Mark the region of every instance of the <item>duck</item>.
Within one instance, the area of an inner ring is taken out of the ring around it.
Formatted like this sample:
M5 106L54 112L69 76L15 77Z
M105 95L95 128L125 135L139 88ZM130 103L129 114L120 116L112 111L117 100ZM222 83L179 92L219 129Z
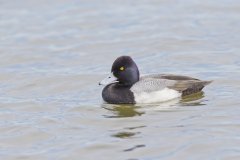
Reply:
M99 85L103 85L105 86L102 91L102 97L105 102L112 104L136 104L157 103L164 102L190 95L196 93L201 92L204 87L213 81L206 81L191 77L182 75L168 74L152 74L140 76L139 70L136 64L133 59L129 56L120 56L114 61L112 65L111 72L106 78L99 82Z

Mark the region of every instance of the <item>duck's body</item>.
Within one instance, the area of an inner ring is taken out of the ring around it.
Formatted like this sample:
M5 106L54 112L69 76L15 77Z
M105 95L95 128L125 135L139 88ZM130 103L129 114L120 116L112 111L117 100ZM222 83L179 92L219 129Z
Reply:
M118 104L124 104L147 103L153 103L162 102L177 98L183 96L189 95L201 91L205 86L212 81L204 81L194 78L186 76L167 74L158 74L146 75L139 78L139 72L137 67L134 61L130 57L126 56L122 56L117 59L113 64L112 71L113 75L104 80L101 84L107 84L102 92L102 96L104 100L109 103Z

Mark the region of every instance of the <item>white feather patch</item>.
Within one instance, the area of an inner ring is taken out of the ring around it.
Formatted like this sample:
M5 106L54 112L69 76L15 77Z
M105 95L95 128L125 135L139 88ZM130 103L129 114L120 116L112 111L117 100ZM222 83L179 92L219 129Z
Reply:
M135 101L137 103L152 103L163 102L171 100L177 98L181 96L181 95L182 94L177 91L172 89L166 88L163 89L158 91L148 92L142 92L138 93L134 92L136 93L132 92L134 93Z

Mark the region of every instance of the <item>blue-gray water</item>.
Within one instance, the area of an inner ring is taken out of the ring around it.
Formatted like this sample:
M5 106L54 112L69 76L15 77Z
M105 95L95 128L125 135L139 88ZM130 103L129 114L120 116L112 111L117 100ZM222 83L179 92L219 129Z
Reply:
M195 160L207 159L212 160L240 160L240 54L240 2L236 0L225 0L213 1L191 0L180 1L176 0L130 0L112 1L108 0L100 1L95 0L77 1L64 0L20 1L1 1L0 2L0 160L36 160L40 159L77 160L113 160L176 160L180 159ZM207 80L215 81L204 89L204 95L199 94L177 102L152 105L111 105L103 104L101 97L102 87L98 86L98 82L110 72L112 62L120 55L129 55L133 57L138 65L141 73L171 73L187 75Z

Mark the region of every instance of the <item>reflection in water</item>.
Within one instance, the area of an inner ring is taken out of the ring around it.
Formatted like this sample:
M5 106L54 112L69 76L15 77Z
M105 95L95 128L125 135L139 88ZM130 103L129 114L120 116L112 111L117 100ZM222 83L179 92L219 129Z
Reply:
M198 100L203 98L204 96L204 92L202 91L200 92L186 96L185 95L182 99L182 102L188 102Z
M193 106L204 105L201 101L198 101L204 97L203 91L198 93L188 96L186 96L181 99L176 99L162 103L154 104L141 104L131 105L127 104L121 105L106 104L102 104L102 108L107 109L105 110L111 111L109 115L103 115L107 118L114 118L131 117L140 116L149 110L154 111L152 110L159 111L172 111L176 111L176 108L180 108L180 106L186 106L186 103L189 107L189 105ZM131 127L127 127L123 129L128 131L117 131L117 133L113 134L111 134L111 137L119 138L124 139L132 138L136 135L142 133L139 131L133 131L136 129L147 127L144 125L138 125L140 126ZM132 151L138 148L145 147L145 146L146 145L142 144L140 145L136 145L130 148L128 148L122 151L127 152Z
M204 92L202 91L188 96L183 97L181 101L181 105L184 106L198 106L205 105L201 99L204 98Z
M121 105L103 104L102 107L103 108L109 111L111 111L111 115L104 115L104 117L109 118L116 118L131 117L140 116L146 112L140 111L138 110L141 108L134 105L127 104ZM124 139L126 138L130 138L136 135L136 134L140 134L142 132L134 132L135 129L143 128L146 126L142 125L138 125L138 126L131 127L127 127L123 129L128 131L117 131L117 133L111 135L112 137ZM131 150L133 150L132 148Z
M112 111L113 115L105 115L106 118L114 118L129 117L140 116L146 112L143 112L136 110L140 107L138 107L134 105L126 105L128 104L120 105L115 105L107 104L103 104L102 107L103 108L107 110Z
M117 133L112 135L113 137L120 138L129 138L134 136L135 135L141 133L139 132L135 132L137 133L131 132L119 132Z
M171 100L164 102L159 103L143 104L136 104L137 107L142 108L140 109L146 111L150 110L153 111L151 110L163 111L168 110L172 110L176 108L178 103L179 103L179 99L178 98L176 99Z
M140 134L142 132L134 132L130 131L132 132L126 131L122 131L115 134L110 135L113 137L120 138L124 138L122 139L126 138L130 138L136 135L136 134ZM134 127L128 127L123 129L132 130L133 130L146 127L147 126L138 126Z
M137 126L135 127L131 127L125 128L131 130L132 130L140 128L143 128L147 126Z
M132 151L138 148L141 148L146 146L143 144L139 145L137 145L131 148L127 149L124 150L124 152Z

